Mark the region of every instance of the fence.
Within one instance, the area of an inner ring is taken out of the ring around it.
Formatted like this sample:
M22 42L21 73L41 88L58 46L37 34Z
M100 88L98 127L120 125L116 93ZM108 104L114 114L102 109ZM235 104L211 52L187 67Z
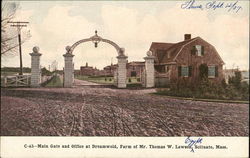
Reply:
M20 87L25 86L23 87L30 86L30 81L31 75L18 75L16 76L7 76L1 77L1 87Z

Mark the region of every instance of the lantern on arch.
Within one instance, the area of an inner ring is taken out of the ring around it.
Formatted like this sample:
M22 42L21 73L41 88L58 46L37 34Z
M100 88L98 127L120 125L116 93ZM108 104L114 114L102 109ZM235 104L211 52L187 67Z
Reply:
M95 48L99 47L98 46L98 44L101 40L101 37L97 35L97 31L96 29L95 34L96 35L92 36L92 41L94 44Z

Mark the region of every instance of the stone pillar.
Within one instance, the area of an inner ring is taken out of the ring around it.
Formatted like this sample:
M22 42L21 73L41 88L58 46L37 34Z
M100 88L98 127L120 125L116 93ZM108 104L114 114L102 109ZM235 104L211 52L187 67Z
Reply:
M147 57L143 58L145 59L145 85L143 85L147 88L150 88L155 86L155 79L154 72L155 74L154 65L154 61L155 57L153 55L152 57L152 52L150 51L147 52Z
M114 70L113 74L114 78L114 81L113 86L114 84L117 88L118 86L118 85L117 76L118 76L117 73L118 75L117 70Z
M65 60L64 73L64 87L72 87L73 83L73 70L74 72L73 63L73 57L74 55L68 52L67 53L63 55Z
M117 87L120 88L126 88L127 71L126 67L127 63L127 56L124 55L124 53L125 49L123 48L121 48L119 52L119 56L117 56L118 61L117 74Z
M40 61L40 56L43 55L39 53L39 46L38 48L37 46L33 48L33 52L31 54L30 52L31 58L31 85L29 86L34 87L40 87L41 79Z

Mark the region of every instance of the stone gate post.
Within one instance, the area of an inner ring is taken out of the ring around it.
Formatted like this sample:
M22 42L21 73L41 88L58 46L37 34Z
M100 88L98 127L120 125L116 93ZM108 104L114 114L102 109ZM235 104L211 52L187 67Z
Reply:
M39 53L39 47L35 46L37 47L33 47L33 51L34 52L30 53L31 57L31 82L30 86L33 87L39 87L41 82L41 78L40 63L40 56L43 55Z
M73 57L74 55L68 52L67 53L63 55L65 60L64 73L64 87L72 87L73 83L73 70L74 72L73 63Z
M155 85L154 67L154 61L155 57L153 55L152 57L152 52L150 51L147 52L147 57L144 57L145 61L145 85L143 85L147 88L154 87Z
M119 56L117 56L118 61L117 74L117 87L120 88L126 88L126 85L127 71L126 67L127 63L127 56L124 55L124 48L121 48L120 53L119 51Z

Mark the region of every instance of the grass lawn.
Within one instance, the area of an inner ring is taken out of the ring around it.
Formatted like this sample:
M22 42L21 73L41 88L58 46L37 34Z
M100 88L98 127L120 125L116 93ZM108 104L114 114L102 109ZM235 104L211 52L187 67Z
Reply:
M113 84L114 80L114 78L112 77L102 77L104 76L98 77L84 76L75 76L76 79L88 81L96 83L109 84Z
M80 76L75 76L76 80L77 79L93 82L96 83L109 84L113 84L114 82L114 78L112 77L99 76L95 77L89 76L82 76L78 75ZM137 79L136 77L131 77L127 79L127 84L136 84L140 83Z
M63 87L63 84L59 76L54 76L56 77L53 77L51 81L46 85L44 86L47 87Z
M138 78L136 77L130 77L128 78L127 79L127 84L140 84L142 82L138 81Z

